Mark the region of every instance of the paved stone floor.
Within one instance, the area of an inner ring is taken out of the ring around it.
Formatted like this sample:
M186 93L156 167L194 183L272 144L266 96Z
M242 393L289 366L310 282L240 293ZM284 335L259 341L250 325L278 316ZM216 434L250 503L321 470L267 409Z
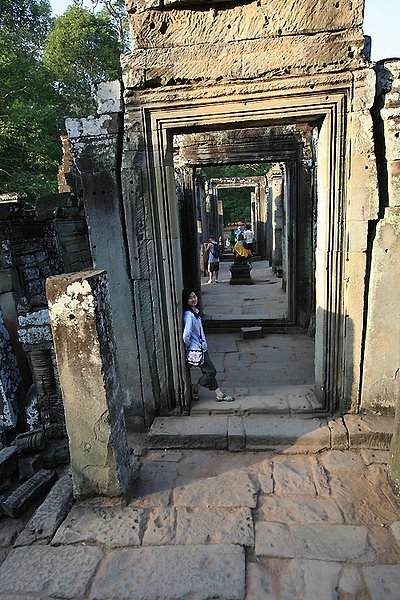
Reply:
M267 261L253 261L251 274L255 285L229 285L230 273L229 269L232 263L228 262L220 262L219 284L206 284L207 279L202 279L201 293L202 293L203 308L206 318L210 317L214 320L224 317L236 318L273 319L284 319L287 314L287 295L282 289L282 279L275 276Z
M309 412L320 408L314 392L314 340L305 333L281 334L266 333L264 338L244 340L241 332L235 333L206 333L211 357L217 369L217 379L223 390L235 396L237 400L231 405L215 402L213 394L202 388L200 395L200 402L193 405L191 414L229 413L246 414ZM230 263L221 263L220 284L202 284L202 294L205 316L214 320L246 317L256 319L284 318L286 308L286 295L281 289L282 280L275 276L266 261L253 262L253 270L252 275L257 284L249 286L229 286L229 271ZM191 373L192 381L196 382L200 375L200 370L192 368Z
M246 414L311 412L319 407L314 391L314 340L305 334L265 334L265 338L243 340L241 333L207 333L207 340L211 357L217 369L217 379L223 391L233 394L237 400L231 404L215 402L213 394L204 388L200 389L200 401L193 404L191 414L228 413ZM191 368L191 381L196 382L202 374L198 368Z
M77 600L332 600L398 600L400 596L400 506L386 479L385 466L388 452L371 450L351 451L328 451L312 455L283 455L263 452L231 453L227 452L183 450L175 451L151 450L143 458L143 466L135 499L127 507L115 500L97 500L75 503L65 519L57 493L44 511L15 539L22 524L3 518L0 522L0 541L6 558L0 568L0 600L62 599Z

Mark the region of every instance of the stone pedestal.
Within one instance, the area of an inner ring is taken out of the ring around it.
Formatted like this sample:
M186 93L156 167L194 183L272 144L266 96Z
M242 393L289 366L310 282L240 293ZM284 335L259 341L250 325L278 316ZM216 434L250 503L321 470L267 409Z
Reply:
M230 268L231 276L230 285L250 285L254 283L251 277L250 272L252 268L249 262L245 258L237 257Z
M51 277L47 281L47 291L58 371L64 404L67 431L69 439L74 492L74 497L84 497L96 495L116 496L124 495L128 492L133 474L127 442L118 374L116 366L114 337L112 327L106 271L95 270Z

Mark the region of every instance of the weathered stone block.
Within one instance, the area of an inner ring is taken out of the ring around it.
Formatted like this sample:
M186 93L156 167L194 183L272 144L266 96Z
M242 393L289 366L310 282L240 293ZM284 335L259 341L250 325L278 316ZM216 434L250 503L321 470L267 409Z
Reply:
M158 447L167 448L181 448L185 447L196 448L203 448L226 449L227 445L228 417L214 417L196 417L196 419L189 417L158 417L154 420L149 433L149 438L152 444Z
M349 562L357 560L365 553L367 540L368 528L361 526L320 524L297 527L292 529L295 542L296 552L297 556L319 560L328 560Z
M150 545L159 546L173 543L175 538L176 522L176 509L172 508L154 507L149 513L147 521L147 526L143 536L142 544L143 546Z
M375 565L377 566L363 567L362 572L366 585L371 600L397 600L399 595L400 581L400 571L397 565Z
M115 114L102 114L98 116L90 116L82 119L74 118L68 118L65 122L69 138L78 138L91 136L95 137L118 133L119 127L119 123Z
M339 524L343 523L343 518L338 507L332 499L325 499L302 497L295 498L285 497L277 497L273 495L261 497L257 512L258 518L264 521L273 521L291 524L322 523L326 522Z
M174 501L176 507L212 507L216 508L221 507L237 508L244 507L255 508L257 501L257 496L258 488L252 479L247 473L231 471L217 476L202 480L195 481L184 486L175 488Z
M335 419L328 422L328 426L331 434L331 450L348 450L348 442L347 431L341 419Z
M176 600L192 597L209 598L216 597L222 600L243 600L245 593L245 557L243 548L239 546L222 544L217 546L210 545L149 547L138 549L122 550L111 553L104 564L101 572L95 579L91 594L97 600L107 600L111 598L124 598L124 600L157 600L161 599Z
M106 114L122 112L123 108L121 83L118 79L114 81L101 82L92 88L92 92L96 105L97 114Z
M247 592L246 600L255 600L284 597L293 599L333 600L337 594L339 575L342 568L341 564L320 560L295 559L291 560L269 558L264 567L257 563L249 563L247 571Z
M15 439L15 443L16 447L21 454L31 454L39 451L44 449L46 445L46 441L43 429L38 429L22 433L18 435Z
M285 447L289 447L291 452L310 452L328 448L330 447L330 433L325 421L316 419L304 419L293 417L287 420L277 417L258 416L257 418L251 417L247 417L244 421L246 436L246 449Z
M361 26L360 0L355 10L349 1L337 11L328 0L320 0L313 4L312 10L314 15L313 19L309 19L310 9L306 3L298 3L296 9L287 3L282 3L277 11L271 0L262 4L257 2L233 7L223 10L191 10L183 9L163 11L148 11L141 13L135 13L132 23L135 46L140 48L157 47L190 46L194 44L218 43L222 38L228 43L235 41L250 39L261 39L271 37L328 31L333 31L350 27ZM197 32L194 40L192 32Z
M261 326L256 326L252 327L242 327L241 330L243 337L243 339L252 339L263 338L264 336L263 330Z
M42 469L27 481L20 486L2 502L0 504L2 510L5 514L14 518L20 516L32 503L36 501L50 489L57 478L57 474L53 472Z
M38 546L30 548L28 553L25 548L18 548L11 553L0 568L1 594L9 593L14 598L23 594L47 595L68 600L84 597L86 591L103 555L103 549L87 546L81 546L62 548L56 548L48 546Z
M307 462L301 457L295 457L281 461L275 461L273 473L275 484L275 492L279 495L288 496L292 495L317 496L316 488L311 471Z
M134 475L128 447L115 356L115 344L113 336L106 275L104 271L89 271L70 275L54 277L47 280L47 290L57 362L64 403L67 430L69 439L74 488L74 494L78 497L94 495L119 495L127 493Z
M356 4L346 0L337 7L328 0L317 0L317 2L281 2L278 11L272 0L231 7L218 10L218 2L207 2L196 0L191 1L192 11L187 10L186 6L180 7L182 0L166 0L162 3L155 0L129 0L127 4L128 10L132 13L131 24L136 44L157 45L155 46L194 44L193 35L190 42L188 36L190 31L196 31L195 43L201 44L211 41L219 41L222 37L228 41L240 39L262 38L267 36L341 30L347 28L362 27L362 1L357 0ZM207 4L211 7L216 3L216 9L207 11L203 9ZM168 11L156 10L163 7L168 7ZM315 18L310 19L311 12ZM152 40L150 33L154 36Z
M383 417L371 415L345 415L344 420L349 433L349 448L370 448L375 449L388 450L390 445L394 429L394 423L392 417Z
M20 480L25 480L30 478L44 466L42 457L40 455L36 455L31 457L21 458L18 462L18 468L19 476Z
M0 452L0 482L1 484L4 480L8 480L15 472L17 468L18 462L18 458L19 454L17 448L14 446L4 447Z
M306 71L310 73L324 72L329 64L329 71L356 68L362 66L361 52L364 42L359 34L347 33L324 33L313 35L313 43L311 48L308 36L277 37L266 40L251 40L237 41L227 44L221 43L201 45L201 53L198 47L194 46L160 49L156 48L135 50L122 56L122 60L124 83L127 88L158 85L162 86L173 83L212 82L223 80L253 79L280 74L302 75Z
M68 473L61 476L59 480L55 483L44 501L35 512L15 542L14 547L24 546L28 546L38 541L49 541L54 535L57 529L67 515L73 503L72 484L71 475Z
M255 552L256 556L278 557L285 558L295 558L295 549L290 529L284 523L277 523L261 522L256 524L255 529Z
M245 450L246 441L245 440L245 432L242 417L236 416L229 416L228 421L228 451L241 451Z
M128 506L106 506L102 507L77 505L71 510L67 518L62 524L53 539L52 544L56 545L71 544L80 542L101 544L111 548L129 546L140 546L142 540L147 511Z
M228 511L221 509L194 510L190 508L177 508L176 544L238 544L242 546L252 546L254 543L253 521L250 509L241 509Z

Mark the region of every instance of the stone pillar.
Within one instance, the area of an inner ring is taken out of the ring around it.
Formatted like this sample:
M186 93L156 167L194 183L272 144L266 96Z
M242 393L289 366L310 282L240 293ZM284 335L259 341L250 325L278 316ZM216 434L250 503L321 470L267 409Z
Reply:
M283 217L283 185L282 172L279 165L275 164L272 169L272 252L272 267L275 273L281 273L282 269L282 239Z
M204 242L204 223L205 201L205 181L203 177L199 175L196 175L195 180L195 195L196 209L197 231L197 242L199 250L199 264L201 276L207 276L207 266L205 262L203 242Z
M55 351L64 404L66 423L69 440L74 492L75 497L87 497L95 495L115 496L124 495L128 492L133 473L127 441L120 386L116 363L115 345L112 324L106 271L95 270L51 277L47 281L46 289L50 312Z
M272 240L273 236L272 227L272 175L271 170L268 172L267 181L266 208L266 257L268 261L270 268L272 265Z
M131 284L134 279L133 265L140 269L146 260L143 252L128 250L127 242L134 226L142 227L142 216L137 209L128 232L125 228L125 217L122 195L121 168L121 154L123 133L121 87L117 81L99 84L96 97L97 115L83 119L66 119L66 126L70 141L72 158L80 175L89 234L90 247L94 268L107 270L108 275L112 313L116 342L116 354L120 375L122 395L128 421L132 428L142 427L145 419L152 420L155 411L153 404L157 391L153 389L152 383L154 378L148 375L148 361L146 341L143 337L147 330L140 319L140 305L149 302ZM131 172L127 184L133 189L135 181ZM144 405L148 412L144 414ZM135 175L140 178L140 172Z

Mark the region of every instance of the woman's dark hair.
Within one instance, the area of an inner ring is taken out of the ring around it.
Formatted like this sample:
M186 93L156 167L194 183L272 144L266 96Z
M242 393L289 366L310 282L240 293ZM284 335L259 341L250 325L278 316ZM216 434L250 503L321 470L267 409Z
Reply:
M183 289L182 296L182 300L183 312L187 310L191 310L191 307L189 307L188 302L190 296L192 292L194 292L198 298L198 294L197 292L194 288L190 287L187 287ZM199 310L199 305L197 307ZM197 315L198 317L197 313L193 313Z
M183 310L187 310L189 308L188 305L188 301L191 294L193 291L197 297L197 293L194 289L190 287L187 287L183 289L182 296Z

